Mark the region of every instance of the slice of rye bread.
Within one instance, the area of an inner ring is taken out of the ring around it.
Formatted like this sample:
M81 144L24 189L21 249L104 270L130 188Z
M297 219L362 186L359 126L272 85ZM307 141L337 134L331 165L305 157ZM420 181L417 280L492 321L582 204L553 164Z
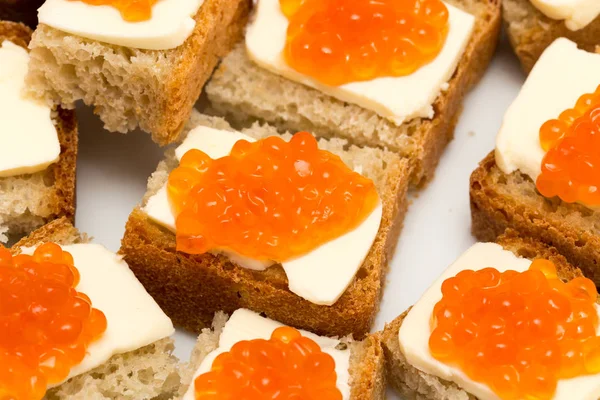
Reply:
M320 140L319 147L337 154L350 167L361 165L363 174L375 182L383 203L383 214L380 229L370 251L352 283L338 301L332 306L316 305L289 291L287 277L279 264L264 271L256 271L239 267L231 263L226 256L209 254L191 255L175 251L176 245L175 234L151 221L139 207L132 212L127 223L120 251L138 278L175 324L196 333L210 325L216 311L223 311L229 314L239 308L246 308L265 315L272 319L325 336L344 336L352 333L359 340L369 331L379 306L388 263L396 246L407 204L406 194L409 177L408 162L392 152L373 148L360 148L350 145L344 139ZM143 204L164 185L171 170L179 164L171 149L149 180L147 192ZM224 120L194 112L187 129L200 125L232 130ZM256 138L277 135L274 127L255 125L241 132Z
M182 130L203 87L220 58L225 55L242 36L250 5L248 0L205 0L195 17L196 26L190 37L179 47L169 50L144 50L102 43L66 33L43 24L37 27L30 45L31 57L28 80L33 94L46 99L51 104L61 103L72 105L77 99L93 106L107 130L125 133L138 127L151 134L154 141L162 145L168 144L176 139Z
M600 286L600 212L591 210L581 205L566 203L557 198L548 199L538 193L534 182L527 176L518 171L507 175L496 165L494 151L481 162L470 178L470 196L472 223L472 233L479 241L492 241L507 228L514 229L525 237L532 237L555 247L574 265L581 269L584 274Z
M592 53L600 43L600 16L582 29L573 32L567 28L563 20L554 20L547 17L527 0L502 0L503 17L510 42L518 57L525 72L529 72L544 50L558 37L565 37L577 43L579 47Z
M240 44L224 59L207 85L206 92L211 103L209 113L226 116L235 122L236 127L247 126L257 119L273 124L282 130L298 131L305 130L326 138L338 137L346 139L353 144L387 148L409 158L413 167L413 182L419 184L431 178L444 148L454 135L454 128L460 113L462 101L466 93L482 76L494 52L500 28L500 0L446 0L451 4L476 16L476 24L470 41L454 75L450 80L448 89L440 94L434 104L435 115L433 119L415 118L398 126L372 111L338 100L319 91L286 79L257 66L247 57L244 43Z
M454 383L423 372L408 363L400 348L398 337L398 333L403 321L410 309L385 326L382 337L386 366L387 379L391 386L398 391L404 400L476 400L475 396L471 395ZM509 250L518 256L530 259L543 258L553 261L557 268L559 278L566 281L582 276L581 271L570 264L555 248L549 247L531 238L519 237L515 231L508 230L505 235L500 236L497 241L504 249Z
M0 20L21 22L34 29L37 24L37 10L44 2L44 0L0 0Z
M351 351L349 368L350 378L350 400L383 400L385 396L385 376L383 351L379 334L370 334L361 341L353 341L349 339L342 339L342 346L349 346ZM180 397L184 396L193 381L193 376L207 355L218 348L219 339L228 317L225 313L217 312L214 317L211 328L205 328L199 335L191 356L187 371L184 376L180 392Z
M73 111L57 107L52 115L57 132L61 148L60 158L57 162L49 166L46 170L31 174L0 178L0 241L4 241L24 235L50 221L63 215L72 221L75 213L75 196L76 162L78 142L76 115ZM31 37L31 30L24 25L19 23L4 21L0 21L0 44L6 39L26 49Z
M172 339L166 338L134 351L114 356L104 364L87 373L72 378L63 384L48 391L45 396L44 400L57 400L61 399L78 400L95 399L93 400L112 399L133 400L158 399L165 400L174 398L180 387L183 370L176 357L172 355L174 344ZM53 242L63 245L89 242L87 235L81 233L65 218L60 218L40 228L18 242L10 250L15 254L20 253L20 247L30 247L46 242Z

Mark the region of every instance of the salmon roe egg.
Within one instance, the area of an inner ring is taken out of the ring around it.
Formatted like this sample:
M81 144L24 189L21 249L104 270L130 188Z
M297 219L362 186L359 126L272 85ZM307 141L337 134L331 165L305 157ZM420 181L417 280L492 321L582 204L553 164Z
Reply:
M334 359L322 350L316 342L302 335L298 330L288 327L281 327L274 330L269 340L259 339L238 342L227 352L219 354L214 360L210 371L199 376L194 380L195 400L235 400L239 399L252 400L276 399L329 400L342 400L342 395L336 385L337 379Z
M22 254L14 256L5 248L0 246L0 399L23 400L43 399L48 385L58 383L67 378L72 367L77 365L84 359L88 345L99 339L106 329L107 323L104 313L92 307L89 297L75 289L79 281L79 272L73 264L73 256L54 243L46 243L39 246L31 256Z
M448 9L442 0L280 0L281 10L289 20L284 51L284 57L290 67L327 85L336 86L351 82L371 80L380 77L396 77L408 75L434 59L444 46L448 30Z
M431 323L432 330L429 340L429 348L433 357L446 364L458 367L471 379L485 384L501 398L512 399L552 399L559 380L600 372L600 337L596 336L598 321L596 302L598 295L595 285L588 278L578 277L565 283L558 278L556 268L552 260L536 259L525 272L508 271L501 273L495 269L487 268L477 271L465 270L444 281L441 287L442 298L434 307Z
M541 126L539 135L541 147L546 151L542 163L541 173L536 181L537 190L545 197L552 197L557 196L562 200L569 203L578 202L590 206L600 206L600 85L594 93L585 94L580 97L574 107L561 113L559 117L548 121Z
M230 250L247 257L260 260L284 261L310 251L324 243L342 235L358 226L376 207L379 198L373 182L348 168L338 156L318 148L316 139L306 131L295 134L288 143L279 137L269 137L253 143L241 139L233 146L230 155L214 160L200 150L191 150L184 154L178 167L170 173L167 188L170 202L176 216L177 250L197 255L212 250Z
M149 20L152 16L152 8L158 0L77 0L95 6L103 6L101 5L111 6L117 9L120 13L124 21L131 22L139 22ZM76 0L70 0L75 2Z

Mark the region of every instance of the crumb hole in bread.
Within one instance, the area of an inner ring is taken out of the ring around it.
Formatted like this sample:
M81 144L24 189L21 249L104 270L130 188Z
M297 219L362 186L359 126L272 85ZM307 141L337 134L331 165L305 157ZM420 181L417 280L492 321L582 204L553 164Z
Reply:
M356 276L355 274L356 279L361 280L367 278L369 271L363 266L357 271Z
M575 246L580 247L584 247L586 245L587 241L585 239L579 238L574 242Z
M524 248L518 248L516 252L518 256L522 257L523 258L533 259L536 255L536 253L530 249Z
M149 384L152 382L154 374L154 370L152 368L148 367L140 370L137 373L137 377L141 383L145 384Z
M471 186L473 190L481 190L481 185L478 181L474 181L476 182L473 182Z
M55 184L55 175L54 171L55 167L56 166L52 165L51 166L47 168L46 172L43 177L44 186L51 187Z
M498 177L498 182L499 184L503 184L503 185L507 184L507 179L505 175L501 175L499 176Z
M338 350L342 351L347 350L348 346L348 344L344 342L340 342L335 348Z

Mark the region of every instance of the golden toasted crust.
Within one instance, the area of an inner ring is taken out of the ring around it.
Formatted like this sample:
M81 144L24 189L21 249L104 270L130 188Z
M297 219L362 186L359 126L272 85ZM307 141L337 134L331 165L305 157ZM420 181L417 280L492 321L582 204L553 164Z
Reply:
M385 399L386 382L384 353L380 333L368 335L362 342L355 342L351 344L350 375L351 400L381 400Z
M512 228L524 236L535 238L557 248L571 263L581 269L586 276L600 284L600 269L597 264L600 259L600 212L595 212L581 205L565 203L556 198L548 199L542 196L536 191L535 184L530 178L517 171L509 175L504 174L496 165L493 151L480 163L478 168L472 173L470 181L470 192L472 223L472 233L481 241L492 240L507 228Z
M32 232L26 237L23 238L13 245L11 249L14 253L19 253L21 247L31 247L42 243L51 241L63 245L88 242L88 236L79 232L66 217L61 217L39 228Z
M319 91L285 79L259 67L246 57L244 45L240 45L219 65L206 89L211 105L211 112L227 116L241 126L247 126L257 119L273 124L282 130L296 131L305 130L321 137L341 137L356 145L388 148L410 159L413 164L413 182L419 184L431 178L444 148L453 137L455 125L460 114L462 101L466 93L482 76L495 50L500 28L500 0L450 0L452 4L476 16L476 22L473 33L446 91L442 92L434 104L435 117L431 120L417 118L398 126L370 111L356 105L345 103L324 94Z
M410 310L410 308L394 320L386 325L382 334L382 339L385 356L387 378L389 382L401 395L404 400L476 400L474 396L468 393L454 383L440 379L435 376L422 372L408 363L400 348L398 337L398 333L404 319ZM557 268L558 275L564 282L583 275L581 271L570 264L555 248L549 247L531 238L519 237L515 231L508 230L505 234L499 237L497 241L504 249L509 250L521 257L532 259L541 258L548 259L554 262Z
M503 0L503 17L509 39L520 61L525 72L529 72L545 49L556 39L560 37L565 37L577 43L580 48L593 52L600 43L600 16L582 29L573 32L567 28L563 20L554 20L547 17L531 4L530 0Z
M301 298L290 291L285 274L280 266L273 266L264 271L255 271L235 266L225 257L208 254L192 255L175 252L175 235L150 221L140 209L136 208L129 217L120 251L131 268L145 287L175 324L197 333L210 324L216 311L222 311L228 314L239 308L246 308L263 313L269 318L325 336L344 336L352 333L358 340L368 332L378 309L388 263L395 248L406 209L406 194L409 174L408 163L401 160L396 164L386 166L386 182L381 193L383 213L380 229L372 247L354 281L333 307L317 305Z
M75 215L76 193L76 162L78 147L78 136L76 116L74 111L56 107L53 117L61 149L59 160L47 168L45 178L52 184L53 190L51 196L52 211L50 215L44 217L44 223L60 217L67 217L72 223ZM26 49L31 38L32 30L20 23L5 21L0 21L0 45L3 40L8 40Z

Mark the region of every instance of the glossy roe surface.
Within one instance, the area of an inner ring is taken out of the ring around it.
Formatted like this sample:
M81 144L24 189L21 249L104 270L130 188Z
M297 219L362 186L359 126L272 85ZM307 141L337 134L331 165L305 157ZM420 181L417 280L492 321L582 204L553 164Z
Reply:
M262 260L284 261L303 254L355 228L372 212L378 202L378 195L373 182L348 168L338 156L318 148L316 139L309 133L299 132L288 143L279 137L270 137L251 143L242 139L234 145L229 156L214 160L200 150L190 150L181 159L180 166L172 171L168 180L168 195L176 217L177 250L197 255L212 250L230 250L253 259Z
M441 0L280 0L281 10L289 19L284 56L288 64L294 69L327 85L336 86L351 82L371 80L380 77L396 77L409 75L435 58L444 45L448 30L448 9Z
M342 395L336 385L335 360L328 354L323 352L318 344L312 340L301 335L296 329L288 327L280 327L273 332L269 340L258 339L236 343L229 352L222 353L214 360L211 371L201 375L195 381L195 399L200 400L263 400L267 399L280 400L296 399L309 400L342 400Z
M459 368L470 378L488 385L502 399L551 399L556 389L558 380L589 374L600 373L600 338L595 334L598 327L598 316L595 306L598 294L592 281L579 276L565 284L558 279L555 266L550 260L537 259L533 262L528 270L521 273L511 270L501 273L495 269L487 268L477 271L465 270L441 284L443 297L436 305L432 317L432 331L429 342L430 351L436 359Z
M595 92L582 95L578 100L575 106L562 112L558 118L547 121L541 128L539 135L542 148L547 151L542 163L542 171L536 182L537 189L544 197L552 197L557 196L562 200L569 203L578 202L590 206L600 206L600 85Z
M87 347L104 333L107 323L104 313L92 307L90 299L83 293L77 292L75 288L79 281L79 273L73 262L71 254L62 250L59 245L47 243L38 247L33 256L25 255L12 256L6 248L0 246L0 400L37 400L43 398L48 384L59 383L67 377L71 368L81 362L85 356Z

